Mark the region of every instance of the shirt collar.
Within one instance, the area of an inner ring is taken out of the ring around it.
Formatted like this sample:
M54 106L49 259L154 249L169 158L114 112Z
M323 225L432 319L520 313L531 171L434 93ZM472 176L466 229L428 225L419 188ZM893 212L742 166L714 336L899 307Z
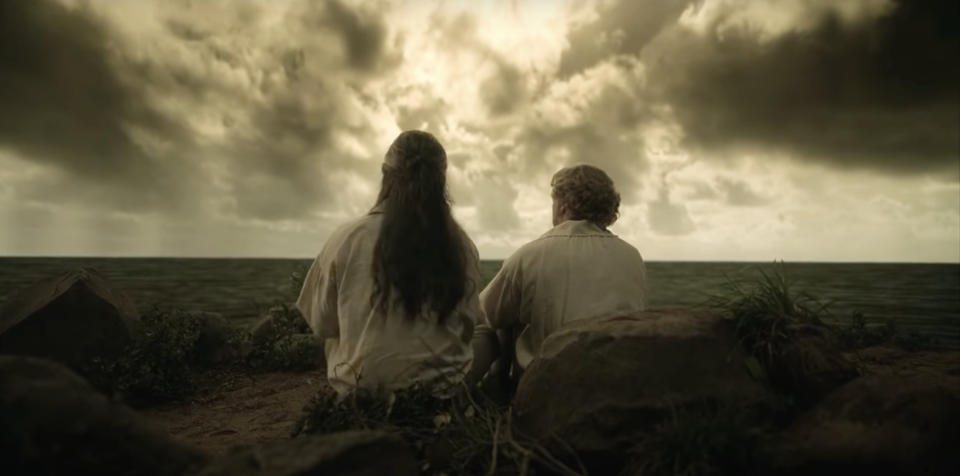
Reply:
M598 226L589 220L567 220L557 225L543 235L544 237L549 236L614 236L611 232Z

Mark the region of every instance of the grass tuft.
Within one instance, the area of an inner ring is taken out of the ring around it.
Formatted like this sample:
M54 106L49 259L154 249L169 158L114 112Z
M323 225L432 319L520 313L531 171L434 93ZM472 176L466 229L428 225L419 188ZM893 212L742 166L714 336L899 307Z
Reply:
M735 324L737 334L744 348L766 365L773 362L785 345L791 340L792 332L799 327L816 327L825 328L824 318L828 315L829 303L821 301L807 293L796 291L787 276L786 268L783 262L779 262L773 272L769 273L758 268L759 277L751 281L729 280L725 294L710 297L712 307L721 309Z

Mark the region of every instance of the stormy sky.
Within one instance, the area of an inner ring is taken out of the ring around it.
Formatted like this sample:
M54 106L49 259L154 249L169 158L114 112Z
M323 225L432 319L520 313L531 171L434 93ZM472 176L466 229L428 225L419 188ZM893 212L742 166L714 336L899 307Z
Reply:
M610 173L622 196L621 218L611 230L638 247L647 260L960 261L960 14L956 0L762 0L452 1L13 0L0 3L0 255L199 256L313 257L334 227L367 211L376 197L383 152L401 130L417 128L434 132L449 153L448 182L456 216L487 259L501 258L550 227L549 178L559 167L579 163L595 164Z

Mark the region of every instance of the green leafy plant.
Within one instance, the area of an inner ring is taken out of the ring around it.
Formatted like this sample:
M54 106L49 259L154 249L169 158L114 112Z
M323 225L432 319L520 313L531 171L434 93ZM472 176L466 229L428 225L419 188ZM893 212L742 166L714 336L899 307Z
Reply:
M254 346L247 355L246 362L252 370L269 371L289 370L294 371L311 370L324 366L324 347L322 341L310 334L292 334L279 336L269 341Z
M283 303L269 309L261 322L254 328L250 337L250 349L246 356L246 364L253 369L264 371L287 370L308 370L323 366L324 360L323 342L315 336L298 310Z
M196 363L203 322L197 315L177 310L166 311L155 308L142 317L142 332L120 357L114 360L95 359L93 365L94 382L100 387L121 395L133 403L155 403L179 398L193 391L195 384L192 377L192 367Z

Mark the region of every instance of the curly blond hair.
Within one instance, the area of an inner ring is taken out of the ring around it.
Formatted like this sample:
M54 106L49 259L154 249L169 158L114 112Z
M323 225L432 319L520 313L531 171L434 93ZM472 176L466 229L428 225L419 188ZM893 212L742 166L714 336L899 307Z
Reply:
M568 212L567 219L588 220L603 228L610 226L617 220L619 213L620 196L615 189L613 182L609 176L599 168L588 165L579 165L564 168L555 173L551 181L551 197L560 203Z

